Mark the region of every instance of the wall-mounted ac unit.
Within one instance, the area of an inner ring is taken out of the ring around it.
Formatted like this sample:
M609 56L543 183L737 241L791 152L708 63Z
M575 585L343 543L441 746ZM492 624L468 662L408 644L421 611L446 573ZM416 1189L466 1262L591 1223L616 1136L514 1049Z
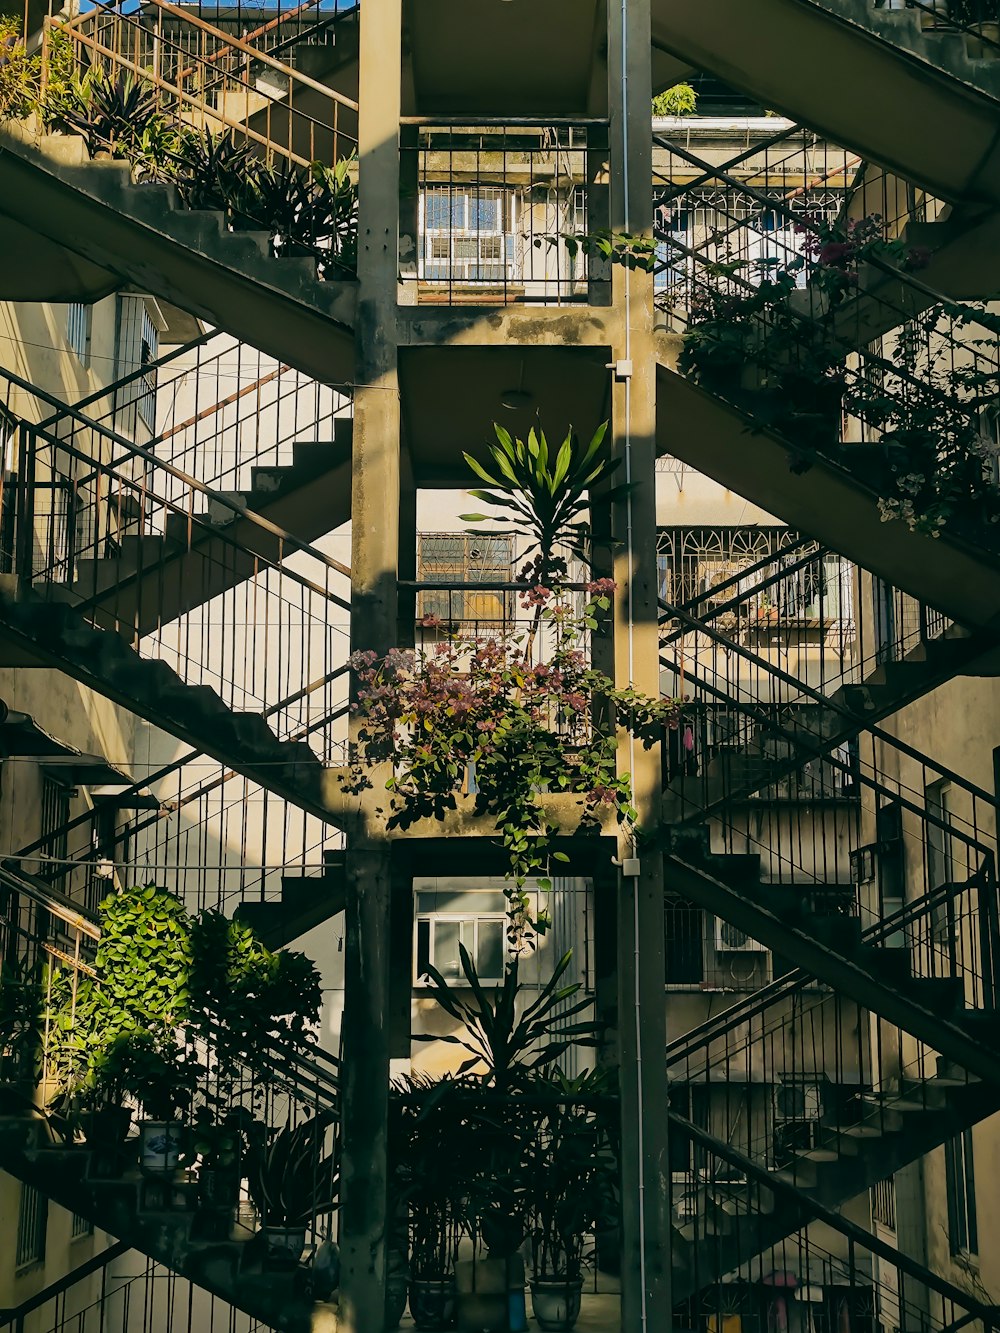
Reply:
M749 935L743 930L720 918L716 918L715 946L718 953L744 952L767 952L766 946Z
M813 1083L798 1083L790 1082L775 1085L772 1090L774 1118L776 1122L803 1122L819 1120L822 1114L822 1098L820 1085Z

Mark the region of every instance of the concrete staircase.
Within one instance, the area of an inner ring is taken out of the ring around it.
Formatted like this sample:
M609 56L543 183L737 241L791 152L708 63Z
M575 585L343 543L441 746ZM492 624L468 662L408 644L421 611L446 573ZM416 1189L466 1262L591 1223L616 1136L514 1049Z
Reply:
M353 376L355 283L348 279L319 282L313 258L274 258L265 232L229 232L220 213L184 209L173 186L133 183L128 165L120 161L89 161L81 138L52 135L36 138L25 125L12 123L0 130L0 218L43 236L108 274L109 291L124 282L163 298L322 382L350 382ZM25 288L25 266L18 250L5 250L0 267L0 298L52 299L43 274L37 294Z
M265 564L277 565L292 552L283 539L226 506L209 501L208 508L189 519L183 513L167 513L164 534L125 535L116 557L80 560L69 593L80 600L97 624L143 637L253 576ZM226 495L238 505L309 544L350 519L351 419L338 419L333 442L295 442L291 465L252 468L250 491Z
M1000 1086L950 1075L945 1064L939 1073L921 1080L906 1080L897 1091L864 1093L853 1098L853 1117L823 1115L817 1127L814 1147L797 1151L791 1164L769 1173L773 1179L795 1188L775 1193L744 1181L708 1180L686 1195L684 1211L689 1217L676 1220L673 1232L674 1298L682 1300L710 1286L793 1234L815 1213L814 1204L835 1210L957 1134L1000 1110ZM683 1121L672 1115L672 1130L683 1133Z
M0 1114L0 1167L71 1212L90 1219L96 1227L128 1241L129 1245L270 1328L288 1333L316 1333L336 1326L334 1309L316 1303L307 1293L305 1269L278 1273L262 1267L262 1247L248 1230L240 1240L199 1237L194 1211L176 1205L175 1195L194 1186L169 1186L170 1200L164 1198L164 1187L125 1164L113 1174L103 1173L96 1154L81 1145L63 1146L43 1118L25 1114Z
M802 449L761 427L749 415L681 376L675 369L678 340L662 334L658 340L657 392L657 439L659 452L678 458L891 584L972 630L996 626L1000 610L1000 548L987 550L975 541L947 530L936 538L909 531L901 521L882 522L877 507L876 475L883 465L878 449L867 446L840 450L837 459Z
M750 6L741 0L652 0L653 47L695 67L707 70L768 108L782 112L949 202L993 209L1000 200L1000 137L997 133L997 101L1000 96L1000 63L977 56L964 36L944 31L924 31L917 11L876 8L871 0L759 0Z
M325 768L306 742L280 741L261 714L232 711L211 687L189 685L163 660L140 657L118 634L90 626L71 606L19 590L14 576L1 576L0 581L0 644L15 651L18 664L53 666L269 790L321 818L331 819L339 789L333 770Z
M346 906L345 855L342 851L324 852L322 866L318 874L286 875L282 877L281 896L278 901L243 901L235 912L235 917L250 926L257 937L270 949L277 950L293 942L311 929L344 910Z
M752 854L715 854L705 850L706 830L673 841L675 850L665 855L665 877L672 890L740 929L842 994L923 1042L962 1069L1000 1087L1000 1015L966 1007L962 978L912 975L909 949L864 942L858 918L818 913L807 900L813 886L763 883L759 856Z

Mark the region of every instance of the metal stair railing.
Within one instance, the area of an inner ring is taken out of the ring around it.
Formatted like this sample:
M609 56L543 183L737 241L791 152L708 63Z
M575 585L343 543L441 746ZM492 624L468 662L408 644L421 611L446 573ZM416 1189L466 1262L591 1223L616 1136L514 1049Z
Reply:
M217 28L194 13L161 0L144 0L140 11L130 9L126 0L111 4L101 3L61 24L47 21L43 41L43 65L47 65L53 31L69 42L79 70L95 68L113 77L126 73L146 83L154 93L158 110L180 126L215 132L223 129L263 154L268 162L283 161L307 169L315 160L329 166L357 151L357 102L276 58L263 48ZM264 130L254 129L249 122L260 111ZM280 111L274 111L275 95L281 98Z
M278 700L297 700L289 725L306 726L332 711L332 699L315 696L314 682L328 679L346 659L346 629L331 618L332 607L346 614L350 603L334 589L348 572L339 562L250 510L227 494L216 492L110 429L91 427L89 452L23 425L14 504L8 508L2 546L21 585L67 597L84 617L103 627L119 625L138 638L143 655L171 659L188 682L211 684L231 707L264 713ZM183 501L169 500L159 492L160 476L182 491ZM164 623L164 598L173 598L171 625ZM62 508L48 498L60 486L67 502ZM115 463L105 463L99 454L114 452ZM77 472L88 478L86 487L76 486ZM89 561L81 578L81 557Z
M82 449L93 424L122 433L216 491L249 493L253 488L252 469L292 465L295 444L333 443L339 424L350 418L350 397L260 353L256 348L213 331L120 378L69 408L48 414L37 428L73 443L80 436ZM135 428L136 404L148 395L150 385L155 385L157 418L145 442ZM72 411L86 414L86 424L73 417Z

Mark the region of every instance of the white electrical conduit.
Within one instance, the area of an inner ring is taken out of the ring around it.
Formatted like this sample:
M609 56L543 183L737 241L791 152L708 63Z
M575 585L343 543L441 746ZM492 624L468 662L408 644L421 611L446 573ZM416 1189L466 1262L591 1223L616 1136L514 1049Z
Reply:
M641 995L639 957L639 878L634 879L634 960L635 1073L637 1100L637 1153L638 1175L640 1307L640 1326L644 1333L648 1331L645 1214L645 1161L644 1157ZM633 606L634 550L631 441L631 374L625 380L624 444L626 492L626 531L628 616L627 631L629 685L634 686L634 623ZM628 33L627 0L618 0L621 19L621 78L622 184L624 199L624 232L631 234L629 158ZM631 363L631 288L632 270L625 266L625 360ZM629 762L633 785L635 781L635 737L629 732ZM632 837L632 854L637 854L634 831Z

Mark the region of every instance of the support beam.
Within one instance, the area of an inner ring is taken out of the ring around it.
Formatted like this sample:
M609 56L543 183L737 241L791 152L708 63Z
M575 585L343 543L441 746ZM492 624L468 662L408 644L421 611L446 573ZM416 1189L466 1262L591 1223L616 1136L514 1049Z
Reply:
M639 1333L669 1333L671 1326L671 1275L667 1109L663 856L640 847L624 832L620 839L619 860L634 862L640 850L638 874L620 874L618 894L618 1017L623 1181L622 1328ZM659 691L655 489L656 391L652 276L615 265L611 279L618 326L612 355L618 365L612 395L613 449L625 463L615 481L630 480L633 488L613 512L616 539L615 676L618 687L630 685L655 696ZM610 0L608 11L608 72L611 176L610 223L612 231L652 236L652 201L649 186L652 170L650 0ZM619 747L619 770L631 773L639 827L653 828L659 825L662 777L659 746L646 750L623 735Z
M385 653L397 642L400 509L400 419L396 314L401 36L401 0L381 0L378 5L365 6L360 17L359 238L352 494L352 649ZM374 771L346 852L347 886L343 1084L340 1333L372 1333L384 1324L387 1215L387 1152L392 874L391 849L383 818L385 773Z

